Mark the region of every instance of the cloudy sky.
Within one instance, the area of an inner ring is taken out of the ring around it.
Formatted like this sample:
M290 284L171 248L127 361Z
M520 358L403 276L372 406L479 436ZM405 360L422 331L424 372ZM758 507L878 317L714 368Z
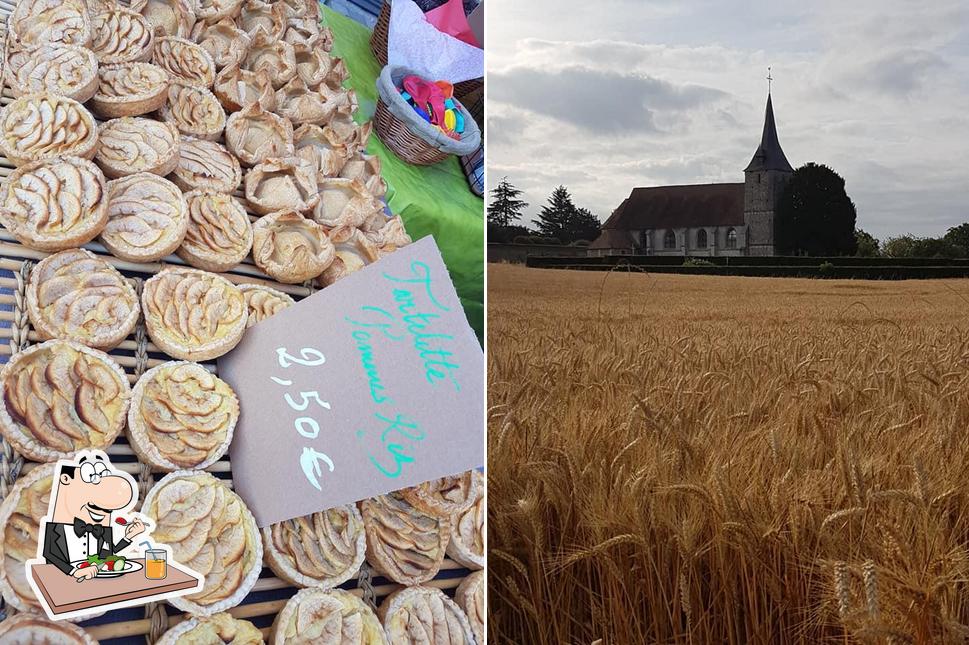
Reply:
M940 235L949 227L969 220L969 4L964 0L935 0L926 4L905 0L781 0L754 8L745 0L488 0L489 94L489 181L493 186L503 175L525 191L533 217L556 184L566 184L577 202L605 220L634 186L743 181L743 171L760 141L766 97L768 64L773 66L773 97L780 142L795 168L811 160L829 165L845 178L847 190L858 206L859 226L881 238L895 234Z

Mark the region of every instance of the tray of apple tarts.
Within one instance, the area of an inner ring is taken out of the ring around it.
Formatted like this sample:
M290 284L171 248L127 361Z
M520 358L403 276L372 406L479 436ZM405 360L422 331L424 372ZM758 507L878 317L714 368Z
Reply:
M215 359L233 349L250 327L411 242L401 219L387 214L379 160L364 152L372 126L355 122L356 96L344 86L348 76L314 0L0 0L3 93L0 102L0 474L0 642L109 642L190 643L482 643L484 618L483 477L474 471L261 528L233 487L227 451L246 404L219 375ZM154 536L206 579L202 591L169 602L116 611L78 624L46 620L25 578L24 561L36 555L37 520L47 509L55 461L87 447L104 450L138 482L141 510L155 523Z

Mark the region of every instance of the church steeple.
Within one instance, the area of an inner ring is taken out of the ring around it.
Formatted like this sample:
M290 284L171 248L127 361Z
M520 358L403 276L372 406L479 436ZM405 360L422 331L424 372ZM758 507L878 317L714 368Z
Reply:
M767 101L765 119L761 142L747 168L745 168L745 172L767 171L772 170L793 173L793 169L786 158L778 140L770 92Z

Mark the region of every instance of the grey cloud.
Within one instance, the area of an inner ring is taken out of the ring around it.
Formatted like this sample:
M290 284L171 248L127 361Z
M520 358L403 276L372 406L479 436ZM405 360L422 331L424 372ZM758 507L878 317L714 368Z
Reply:
M902 49L863 63L845 75L846 83L860 86L889 95L902 96L911 96L922 88L932 73L946 68L947 64L938 54L918 49Z

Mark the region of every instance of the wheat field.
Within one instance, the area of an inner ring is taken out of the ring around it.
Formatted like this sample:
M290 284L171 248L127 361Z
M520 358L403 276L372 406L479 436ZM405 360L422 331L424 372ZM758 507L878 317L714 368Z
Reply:
M540 270L510 265L489 265L488 339L489 623L492 643L966 643L969 636L969 280L880 282L682 276Z

